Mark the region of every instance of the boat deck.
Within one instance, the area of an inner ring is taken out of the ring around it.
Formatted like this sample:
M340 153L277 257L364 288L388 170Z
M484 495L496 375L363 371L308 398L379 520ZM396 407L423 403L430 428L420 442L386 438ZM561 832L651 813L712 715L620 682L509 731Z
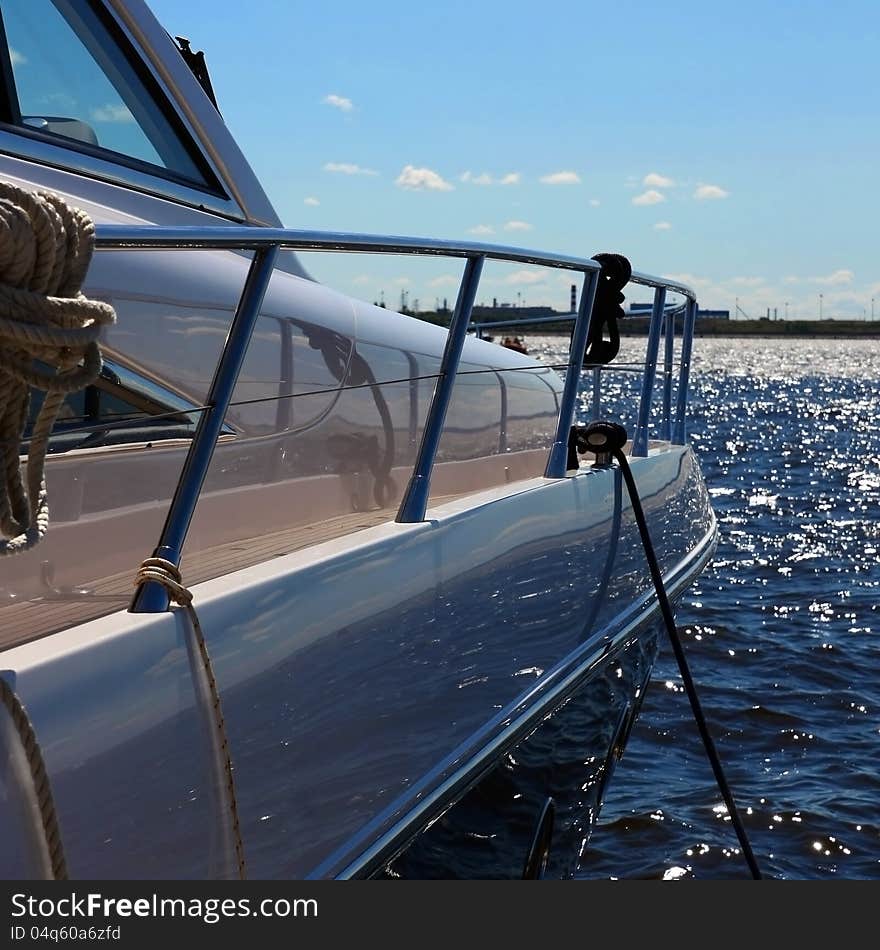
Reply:
M91 587L72 590L48 589L45 595L19 603L11 602L0 608L0 651L126 608L131 601L136 564L125 570L98 580ZM345 514L259 536L231 541L198 551L181 562L184 581L189 586L311 546L394 520L396 507Z

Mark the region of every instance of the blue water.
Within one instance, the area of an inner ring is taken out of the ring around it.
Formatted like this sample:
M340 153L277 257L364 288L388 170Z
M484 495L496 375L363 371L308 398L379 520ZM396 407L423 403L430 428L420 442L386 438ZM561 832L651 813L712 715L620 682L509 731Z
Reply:
M755 855L764 876L789 879L880 878L880 414L880 340L696 339L689 432L711 493L719 522L720 541L712 564L684 596L676 613L692 675ZM612 780L581 873L590 878L737 878L750 876L699 737L670 646L664 642L640 716ZM620 372L607 374L610 392L601 414L633 427L625 409L640 377ZM553 363L564 359L563 340L537 336L527 340L530 351ZM637 359L645 339L625 339L619 362ZM588 419L587 393L580 412Z

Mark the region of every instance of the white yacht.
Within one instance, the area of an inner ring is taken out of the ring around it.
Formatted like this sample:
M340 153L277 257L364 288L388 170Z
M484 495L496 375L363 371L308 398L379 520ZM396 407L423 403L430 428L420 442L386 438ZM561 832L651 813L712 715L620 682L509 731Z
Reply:
M622 267L626 262L463 242L286 230L218 112L200 58L171 37L141 0L0 0L0 179L8 205L17 193L51 192L96 224L95 246L81 292L113 309L100 334L101 370L87 385L68 395L54 423L45 464L49 527L4 532L0 571L0 876L8 879L501 877L574 876L644 694L662 630L658 599L619 464L575 426L602 415L602 383L616 367L599 356L603 318L614 321L605 282L653 289L652 318L625 448L668 594L673 603L711 560L717 528L700 468L687 441L687 391L696 302L692 289ZM468 332L482 267L490 259L561 268L581 285L567 366L557 368ZM312 251L454 257L464 272L449 329L355 300L313 279L303 260ZM16 452L24 469L42 396L35 389ZM0 381L19 351L0 331Z

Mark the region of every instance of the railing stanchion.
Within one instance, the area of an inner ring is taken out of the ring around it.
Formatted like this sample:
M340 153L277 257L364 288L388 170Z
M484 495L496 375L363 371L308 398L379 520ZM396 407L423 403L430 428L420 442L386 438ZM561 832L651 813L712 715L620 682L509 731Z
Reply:
M414 469L396 517L398 523L423 522L429 496L431 475L455 381L485 257L475 256L467 259L455 309L450 326L435 390L429 409Z
M668 309L664 325L664 366L663 389L662 416L661 438L669 442L671 438L672 374L674 354L675 328L675 309Z
M545 478L561 478L565 476L568 453L568 440L574 414L574 409L578 394L581 369L588 339L593 307L601 269L597 263L596 269L586 274L570 346L569 359L557 423L557 428L545 470Z
M154 556L164 558L179 567L183 546L223 423L273 271L278 251L277 244L255 250L231 326L206 399L206 409L202 412L171 502ZM162 612L168 609L169 599L164 587L152 580L138 585L130 607L130 611L141 613Z
M666 295L666 287L657 287L655 291L646 351L645 367L639 405L638 419L632 442L631 457L645 457L648 453L648 428L659 346L660 332L664 316Z
M681 347L681 362L678 382L675 423L672 439L673 444L684 445L686 441L686 410L693 341L696 317L698 308L697 301L688 299Z

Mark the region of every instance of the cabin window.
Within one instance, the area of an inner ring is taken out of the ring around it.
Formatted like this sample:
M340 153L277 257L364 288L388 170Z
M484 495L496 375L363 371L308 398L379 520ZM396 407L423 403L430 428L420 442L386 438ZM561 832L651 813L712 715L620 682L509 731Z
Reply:
M192 438L198 421L198 409L175 394L113 363L106 363L96 382L66 397L54 424L49 449L52 454L77 449ZM22 454L26 454L33 427L43 402L44 392L32 388ZM225 426L224 434L231 434L232 430Z
M32 136L189 184L204 187L217 187L168 104L163 102L158 89L150 91L151 79L134 66L135 59L127 57L120 45L124 38L111 35L110 26L103 23L90 4L81 0L2 0L2 21L8 58L5 64L5 122Z

